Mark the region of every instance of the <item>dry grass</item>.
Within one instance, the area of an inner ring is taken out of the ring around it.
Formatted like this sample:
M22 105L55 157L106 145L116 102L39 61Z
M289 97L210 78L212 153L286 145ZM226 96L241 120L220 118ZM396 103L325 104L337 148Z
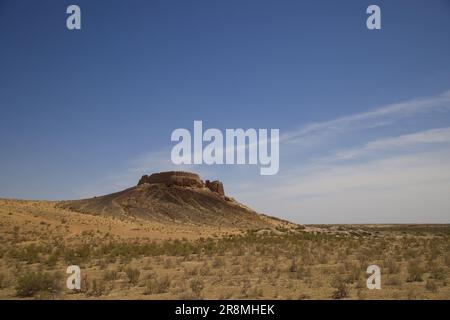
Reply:
M0 200L0 299L32 298L55 299L450 299L449 281L450 259L450 226L307 226L296 230L280 228L272 232L242 231L237 230L174 225L164 225L142 220L124 220L69 212L53 207L51 203L39 202ZM74 292L65 289L65 269L70 264L80 265L82 272L82 289ZM380 266L382 271L382 290L368 290L365 283L367 276L364 271L371 263Z

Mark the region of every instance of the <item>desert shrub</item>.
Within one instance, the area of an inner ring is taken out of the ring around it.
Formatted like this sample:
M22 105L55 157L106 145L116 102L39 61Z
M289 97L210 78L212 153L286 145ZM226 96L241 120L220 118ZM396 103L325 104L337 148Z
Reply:
M361 268L358 263L351 263L347 265L346 268L348 271L349 272L348 281L349 282L353 283L358 281L360 279L362 272Z
M81 264L88 261L92 256L92 249L90 245L85 244L80 246L72 248L65 248L64 255L64 259L68 265L69 264L79 265Z
M426 289L432 292L437 292L438 288L438 287L435 281L431 279L428 279L425 286Z
M367 286L366 279L364 277L360 277L360 278L356 280L356 288L358 289L367 288Z
M106 281L113 281L117 279L118 277L118 275L117 271L113 270L108 270L104 273L103 278Z
M390 274L398 274L400 271L400 267L394 259L390 258L388 260L387 258L386 264L387 272Z
M190 283L190 287L192 291L196 296L200 298L203 290L204 288L204 282L200 279L196 278L198 279L193 279Z
M424 272L420 265L420 262L416 260L413 260L412 262L411 260L408 266L408 273L407 282L419 282L423 281L423 274Z
M430 271L430 276L432 279L439 280L443 280L446 278L447 274L445 268L433 265Z
M60 281L62 278L60 274L56 273L52 275L48 273L32 272L19 277L16 288L16 295L20 297L32 297L38 294L45 294L45 293L54 295L58 294L61 290L61 286Z
M53 253L49 255L46 261L47 262L45 262L48 267L54 267L56 264L58 260L58 255L54 253Z
M212 265L212 267L215 268L219 268L224 266L225 264L223 260L224 259L222 259L218 257L217 257L213 260Z
M97 264L100 268L101 270L105 270L108 266L109 264L106 259L100 259Z
M130 267L129 267L125 269L125 272L128 278L130 284L131 283L133 285L137 285L139 280L140 274L140 273L139 269Z
M332 280L331 285L335 290L332 295L333 300L334 299L342 299L348 297L350 293L350 290L347 283L341 277L337 277Z
M296 259L292 259L290 264L289 267L288 271L292 273L293 273L297 272L298 268L297 264Z
M241 289L241 293L243 296L244 297L248 297L249 290L251 289L251 285L250 281L246 279L245 281L244 279Z
M329 254L328 256L327 252L321 252L318 256L318 260L320 264L327 264L329 261Z
M106 294L107 292L107 288L105 282L101 280L97 279L93 279L90 285L90 290L88 291L88 295L97 296L101 296Z
M18 260L27 262L29 264L39 263L40 261L40 254L43 253L43 248L39 246L33 244L20 248L11 250L10 255L13 258Z
M274 264L264 263L264 264L261 269L262 273L265 274L271 273L275 271L275 266Z
M342 282L336 289L333 293L332 296L333 299L341 299L345 298L349 296L349 289L346 283L344 282Z
M202 265L199 269L199 274L203 276L208 276L210 274L210 270L207 264L206 263Z
M146 282L146 286L144 292L145 295L156 294L164 293L167 292L170 286L170 279L166 276L159 279L155 279L149 280Z
M173 264L172 259L168 258L164 260L164 267L165 269L169 269L173 268Z
M90 287L90 283L88 279L89 279L87 275L85 274L82 275L81 284L81 289L80 291L87 294L89 291Z

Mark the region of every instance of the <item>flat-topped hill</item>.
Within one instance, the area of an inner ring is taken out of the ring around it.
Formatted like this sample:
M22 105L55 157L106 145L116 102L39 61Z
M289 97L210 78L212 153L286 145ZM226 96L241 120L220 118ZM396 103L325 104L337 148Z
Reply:
M59 202L57 206L75 211L84 213L122 217L134 217L164 222L173 222L187 224L259 229L264 228L271 228L279 224L280 220L259 214L246 206L225 195L223 184L219 181L204 181L195 173L179 171L169 171L142 176L137 185L128 189L115 193L89 199Z

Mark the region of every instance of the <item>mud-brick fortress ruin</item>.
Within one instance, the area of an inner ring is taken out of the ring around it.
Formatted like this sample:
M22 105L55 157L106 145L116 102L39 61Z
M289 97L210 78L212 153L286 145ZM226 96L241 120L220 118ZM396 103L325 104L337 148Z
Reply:
M212 191L222 196L225 196L224 189L222 182L217 180L213 181L207 180L204 182L198 174L188 172L180 171L170 171L166 172L155 173L150 175L143 175L139 181L137 185L146 184L164 184L167 186L179 186L184 187L203 188L207 188Z

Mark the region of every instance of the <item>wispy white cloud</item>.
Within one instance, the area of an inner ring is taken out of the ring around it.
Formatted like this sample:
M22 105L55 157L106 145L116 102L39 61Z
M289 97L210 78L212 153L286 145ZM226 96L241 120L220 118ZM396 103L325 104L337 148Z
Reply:
M402 151L405 147L409 147L426 144L449 143L450 141L450 127L445 128L431 129L419 132L393 137L371 141L361 147L348 150L337 151L332 160L343 160L354 159L374 152L387 151Z
M424 113L444 111L450 110L450 90L442 94L426 98L410 100L385 106L369 111L341 117L327 121L309 124L298 129L287 132L281 136L280 140L287 144L311 144L310 140L317 141L317 137L324 137L350 131L362 130L377 127L391 125L397 121L406 118L419 115Z

